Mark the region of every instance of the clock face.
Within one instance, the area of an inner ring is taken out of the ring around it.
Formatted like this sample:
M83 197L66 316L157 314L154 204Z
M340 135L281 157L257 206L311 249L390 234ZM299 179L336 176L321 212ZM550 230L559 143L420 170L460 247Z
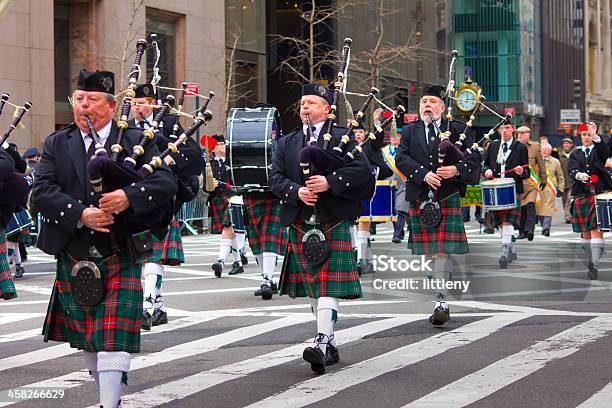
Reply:
M459 109L466 112L473 110L476 106L477 102L476 94L472 91L467 89L462 91L458 94L456 103Z

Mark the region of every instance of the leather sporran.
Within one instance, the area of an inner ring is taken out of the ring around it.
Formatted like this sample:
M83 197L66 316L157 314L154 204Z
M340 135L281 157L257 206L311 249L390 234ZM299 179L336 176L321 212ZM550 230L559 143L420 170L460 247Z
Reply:
M442 214L440 206L438 202L431 199L423 202L420 206L420 218L423 225L428 228L433 228L437 227L440 223L442 218Z
M95 307L104 299L104 284L100 270L96 264L90 261L78 261L73 267L71 273L72 278L71 285L71 292L76 301L82 305L88 307Z
M321 230L317 228L313 228L305 233L302 239L303 255L306 260L310 265L317 266L323 264L328 259L330 252L330 248L325 236Z

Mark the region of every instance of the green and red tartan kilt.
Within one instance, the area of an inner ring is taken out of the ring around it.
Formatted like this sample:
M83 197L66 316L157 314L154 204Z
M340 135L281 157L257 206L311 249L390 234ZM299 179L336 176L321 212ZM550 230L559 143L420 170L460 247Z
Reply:
M212 220L211 221L210 232L213 234L221 234L223 227L232 226L228 208L228 198L225 193L221 193L221 194L214 197L210 200L211 211L210 212Z
M357 269L357 264L353 253L349 229L350 221L343 221L339 223L322 223L321 228L330 247L330 254L328 258L321 266L310 266L303 257L302 248L302 240L304 233L313 228L302 220L297 221L289 228L288 239L288 245L283 264L280 279L279 294L288 294L291 298L300 297L308 297L316 299L320 297L333 297L347 299L354 299L363 297Z
M287 249L287 236L286 229L281 226L280 217L281 207L279 199L271 198L254 197L248 193L243 195L244 201L247 234L249 246L254 255L258 255L267 252L283 255Z
M17 294L15 288L8 261L7 255L6 238L4 230L0 228L0 299L9 300L17 297Z
M456 193L443 200L439 203L442 216L440 224L434 228L428 228L421 224L419 207L422 203L418 200L409 202L408 215L410 230L408 245L414 255L432 255L436 253L457 254L465 254L469 252L469 248L464 226L460 203L460 195Z
M22 243L26 246L31 246L32 244L32 237L29 228L26 228L13 235L9 238L6 239L11 242Z
M595 208L595 195L590 195L586 197L576 197L571 205L572 227L573 232L589 232L598 229Z
M169 229L164 239L160 240L153 235L152 238L153 252L153 256L147 259L146 262L160 263L164 265L168 265L175 266L184 263L184 254L182 240L180 232L180 224L178 220L174 219L170 224Z
M521 201L517 199L515 207L511 209L490 211L491 215L491 221L493 228L496 228L504 223L511 223L515 228L519 228L520 223L521 209Z
M69 342L71 347L91 352L108 351L123 351L131 353L140 353L140 321L142 314L142 290L141 279L142 263L131 264L127 254L116 255L106 259L97 257L89 260L97 264L105 281L105 296L102 302L94 307L84 307L73 298L71 291L71 268L77 262L66 255L58 255L56 276L42 332L45 342L50 341Z

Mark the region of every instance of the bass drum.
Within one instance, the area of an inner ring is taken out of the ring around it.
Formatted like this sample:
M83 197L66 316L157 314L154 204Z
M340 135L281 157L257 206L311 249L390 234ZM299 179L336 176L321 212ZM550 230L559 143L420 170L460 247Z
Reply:
M280 116L277 109L273 107L259 107L257 108L232 108L229 113L227 121L228 158L230 169L230 182L233 189L240 190L269 190L269 180L272 164L272 148L275 141L280 135Z

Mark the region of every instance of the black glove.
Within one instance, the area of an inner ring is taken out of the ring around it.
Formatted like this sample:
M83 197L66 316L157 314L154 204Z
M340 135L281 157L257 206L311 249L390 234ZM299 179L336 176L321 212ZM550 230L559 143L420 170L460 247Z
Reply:
M562 197L563 193L562 191L558 190L556 196L558 197Z
M541 182L540 185L540 191L543 191L546 187L546 182Z

